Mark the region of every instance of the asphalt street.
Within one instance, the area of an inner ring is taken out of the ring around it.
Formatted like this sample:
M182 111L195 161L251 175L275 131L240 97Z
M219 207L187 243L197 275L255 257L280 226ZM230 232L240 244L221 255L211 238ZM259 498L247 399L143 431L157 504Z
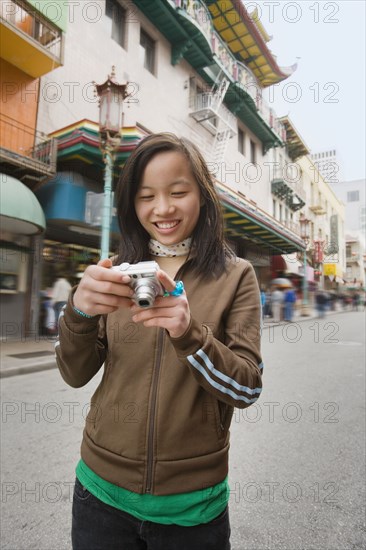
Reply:
M313 320L267 328L263 330L264 388L260 400L248 409L235 411L231 429L230 510L232 529L232 550L360 550L366 548L365 506L365 317L363 312L348 312L333 315L325 320ZM71 505L75 466L78 460L82 430L90 396L98 383L99 375L84 388L72 389L64 383L57 370L50 370L6 378L1 381L2 412L1 421L1 471L2 509L1 548L9 550L70 550Z

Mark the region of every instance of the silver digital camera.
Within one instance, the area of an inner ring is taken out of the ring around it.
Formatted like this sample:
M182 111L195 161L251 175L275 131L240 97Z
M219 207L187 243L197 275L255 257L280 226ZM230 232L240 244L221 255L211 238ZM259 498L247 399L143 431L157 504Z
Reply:
M165 291L163 287L157 278L156 274L159 269L159 265L154 261L145 261L135 264L123 263L118 266L113 266L112 269L120 272L131 277L130 286L136 292L132 298L136 305L142 308L147 308L152 307L157 296L163 296Z

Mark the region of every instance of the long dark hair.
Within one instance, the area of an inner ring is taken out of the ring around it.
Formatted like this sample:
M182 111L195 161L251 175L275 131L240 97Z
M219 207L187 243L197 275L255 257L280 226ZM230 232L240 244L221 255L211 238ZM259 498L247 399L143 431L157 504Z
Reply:
M122 171L116 190L116 201L118 221L121 233L121 238L119 254L115 263L127 262L134 263L149 259L148 243L150 236L140 223L136 215L134 201L147 164L158 153L170 151L182 153L190 164L193 175L199 187L200 193L203 200L198 221L192 235L192 245L189 257L184 265L184 269L189 266L199 274L207 276L214 274L221 274L225 269L226 259L234 254L225 242L224 231L224 224L220 202L214 186L213 178L201 153L195 145L185 138L179 138L171 133L158 133L150 135L142 140L130 155Z

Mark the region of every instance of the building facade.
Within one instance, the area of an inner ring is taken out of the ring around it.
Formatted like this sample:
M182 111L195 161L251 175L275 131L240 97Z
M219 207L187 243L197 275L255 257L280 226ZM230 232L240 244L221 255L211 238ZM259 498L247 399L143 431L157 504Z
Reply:
M273 168L271 183L272 215L281 222L300 234L300 220L305 220L308 225L308 239L306 253L306 274L304 267L304 252L293 255L284 255L273 258L273 276L287 275L293 279L300 291L303 286L303 277L306 277L309 289L321 288L339 290L344 283L346 268L344 230L344 206L320 173L313 161L308 147L288 116L280 118L286 129L286 140L284 146L273 149L268 153L269 163Z
M302 172L304 189L307 197L307 202L303 214L309 222L309 237L308 252L314 271L314 278L320 287L326 290L338 290L343 288L346 269L345 228L345 218L344 205L338 198L331 187L323 178L312 161L309 155L300 158L298 163Z
M270 278L270 258L272 254L300 250L303 244L298 234L272 216L268 208L271 184L266 159L269 151L282 144L285 136L284 126L265 102L262 93L263 88L284 79L291 73L291 69L281 69L266 46L267 36L248 14L242 5L235 2L190 2L163 0L150 2L96 1L95 22L91 23L81 9L74 8L73 22L69 24L65 49L65 64L55 73L43 77L37 127L58 140L58 179L47 184L38 193L48 219L46 236L51 240L98 248L98 227L83 219L88 193L101 194L103 183L103 164L98 145L98 104L93 83L104 81L113 64L119 82L126 82L129 95L124 104L123 139L116 159L115 178L130 151L143 136L151 132L170 131L189 138L199 146L215 175L227 222L227 233L239 253L252 260L260 278ZM78 215L69 220L52 203L52 189L56 185L65 189L58 197L57 204L68 199L79 206ZM255 62L245 64L250 48L256 50ZM118 237L117 229L112 235L112 248ZM235 39L242 46L235 51ZM234 25L236 34L229 38Z
M341 168L339 158L336 149L332 149L319 152L315 152L311 154L311 159L321 175L326 182L332 185L337 183L342 180L341 172Z
M45 0L42 5L34 0L26 2L19 0L6 0L0 3L0 45L1 49L0 68L1 87L0 148L1 173L0 178L1 203L0 208L1 233L0 256L0 296L2 315L1 335L6 338L36 334L39 316L40 267L42 262L42 238L46 225L44 214L34 191L56 175L56 141L37 131L37 116L41 91L40 78L63 64L64 35L66 24L65 2L60 4L57 21L53 21L55 13L42 13L51 3Z
M365 287L365 265L366 243L366 193L365 188L366 182L364 178L359 180L345 181L332 184L332 188L341 201L342 200L345 206L346 256L347 269L346 270L346 285L352 288Z
M345 205L345 218L347 231L357 232L360 233L361 239L365 239L366 233L366 180L361 178L360 180L344 181L332 184L331 186L337 196Z
M256 13L249 14L240 1L168 0L143 1L97 0L91 3L68 3L60 0L49 3L49 10L37 15L46 29L45 14L51 18L51 5L56 9L53 18L61 40L61 57L53 62L51 70L35 76L38 94L28 97L35 102L33 131L57 146L57 170L36 181L28 177L28 184L41 205L47 222L42 251L41 288L45 290L60 272L67 272L74 283L87 265L99 259L100 217L104 180L104 164L99 146L98 101L95 92L95 82L104 82L114 65L117 80L127 85L128 96L124 102L123 137L114 161L113 186L127 157L139 141L150 132L169 131L189 138L201 149L215 178L225 217L227 235L239 255L248 258L254 265L260 284L268 285L272 276L272 257L304 252L305 244L300 236L299 217L306 204L305 180L297 178L294 162L309 152L289 121L279 119L264 99L262 90L287 78L296 67L281 68L268 47L269 38ZM10 6L33 13L36 2L9 0ZM112 215L111 254L119 243L116 217ZM66 16L61 19L57 6L66 8Z
M346 234L346 260L347 264L346 271L346 284L348 289L353 290L365 290L366 284L365 285L366 277L366 266L365 259L366 261L364 242L361 240L359 235L354 235Z

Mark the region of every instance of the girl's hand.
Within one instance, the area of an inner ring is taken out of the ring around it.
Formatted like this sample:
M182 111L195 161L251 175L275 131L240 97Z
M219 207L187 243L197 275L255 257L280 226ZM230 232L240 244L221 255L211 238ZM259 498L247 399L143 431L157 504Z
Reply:
M188 328L190 323L190 310L186 294L184 291L181 296L157 297L153 307L144 309L135 305L131 306L132 320L137 323L142 322L147 327L157 326L166 329L171 337L178 338L184 334ZM164 271L160 270L157 274L159 280L167 291L170 292L174 290L176 285L175 281L168 276Z
M73 297L74 306L89 315L96 315L107 314L115 311L120 307L130 307L132 303L131 298L135 292L128 286L130 280L129 276L123 275L119 272L111 269L113 262L109 259L103 259L96 265L88 266L85 271L76 291Z

